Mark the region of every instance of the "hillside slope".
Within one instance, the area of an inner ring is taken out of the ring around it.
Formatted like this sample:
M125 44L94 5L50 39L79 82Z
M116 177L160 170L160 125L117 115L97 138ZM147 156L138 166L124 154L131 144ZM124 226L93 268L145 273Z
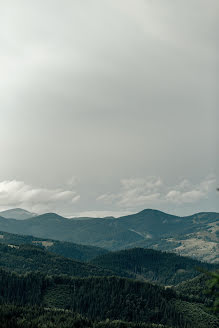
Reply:
M0 231L0 243L8 245L8 244L17 245L27 244L32 245L39 246L49 251L65 257L80 261L88 261L100 255L108 253L109 252L105 249L93 246L83 245L68 242L64 242L51 239L32 237L34 236L22 235L14 234Z
M95 266L91 264L81 262L68 259L46 251L39 247L28 245L23 245L17 246L11 245L7 246L7 245L0 244L0 267L11 271L15 271L18 273L24 273L29 272L36 271L47 274L63 274L67 275L83 277L92 276L101 276L114 275L111 271Z
M166 285L174 285L178 283L192 278L200 274L199 268L210 270L214 270L219 267L219 265L214 265L205 263L185 257L180 256L173 253L169 253L158 251L151 249L136 248L132 249L113 252L100 256L91 261L92 264L100 266L109 270L112 270L122 276L129 276L134 278L152 281Z

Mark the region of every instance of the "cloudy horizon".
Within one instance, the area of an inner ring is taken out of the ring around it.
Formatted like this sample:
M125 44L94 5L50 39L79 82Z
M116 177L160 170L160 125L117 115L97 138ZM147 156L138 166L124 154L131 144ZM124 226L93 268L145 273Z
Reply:
M203 211L219 211L219 193L215 190L219 185L218 175L219 171L218 136L218 55L219 3L215 0L192 0L188 1L112 0L75 1L41 0L34 3L26 0L10 1L2 0L0 4L1 19L0 24L0 72L0 115L0 211L20 207L38 213L53 211L65 216L118 216L139 211L145 208L153 208L182 216Z

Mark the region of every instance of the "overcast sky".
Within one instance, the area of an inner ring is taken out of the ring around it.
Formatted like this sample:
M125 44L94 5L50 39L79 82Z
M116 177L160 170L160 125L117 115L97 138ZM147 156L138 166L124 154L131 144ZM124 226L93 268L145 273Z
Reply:
M38 213L54 211L66 216L81 215L120 215L154 207L174 214L185 215L200 211L219 211L219 196L215 187L219 185L218 172L218 116L219 91L218 58L219 0L40 0L36 1L22 0L0 0L0 198L0 210L18 206Z

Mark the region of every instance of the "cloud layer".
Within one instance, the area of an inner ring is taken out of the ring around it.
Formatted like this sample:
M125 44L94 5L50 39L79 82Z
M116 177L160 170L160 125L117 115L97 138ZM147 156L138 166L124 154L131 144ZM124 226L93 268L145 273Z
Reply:
M177 185L169 186L159 177L150 176L143 178L129 178L120 180L120 187L118 192L110 192L99 195L95 200L94 196L90 201L93 203L93 207L88 207L85 211L86 193L80 193L72 188L80 189L80 184L77 178L74 177L68 180L66 188L58 188L52 189L35 187L22 181L13 180L0 182L0 210L20 207L36 213L55 212L69 217L78 216L95 216L99 217L108 216L120 216L143 209L148 207L153 208L157 208L165 210L169 206L173 205L177 207L185 207L191 204L197 204L201 201L208 199L210 193L215 187L215 177L208 177L196 185L187 179L182 179Z
M117 193L109 193L103 194L97 197L97 201L103 202L109 205L114 203L119 207L125 209L132 209L141 206L159 206L163 204L174 204L181 205L191 203L196 203L202 200L207 198L209 193L217 180L213 177L205 178L200 184L192 184L189 180L185 179L175 186L169 187L165 185L161 178L157 177L148 177L146 178L138 178L122 179L120 182L120 191Z
M24 208L30 211L37 212L53 211L56 209L61 210L66 204L74 204L79 201L80 195L75 191L59 189L38 188L28 185L21 181L12 180L10 181L4 181L0 182L0 209L4 210L4 209L8 208L19 207Z

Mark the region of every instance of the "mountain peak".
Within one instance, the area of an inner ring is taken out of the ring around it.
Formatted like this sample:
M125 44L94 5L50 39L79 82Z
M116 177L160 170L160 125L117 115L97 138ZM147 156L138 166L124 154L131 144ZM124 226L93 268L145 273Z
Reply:
M166 213L159 210L152 209L148 208L149 209L145 209L137 213L138 214L153 214L157 215L155 214L164 215L170 215Z
M50 212L40 215L34 217L34 219L39 219L51 221L57 220L60 221L67 220L67 219L57 214L52 212Z
M36 214L28 211L24 209L20 208L14 208L12 209L11 209L0 212L0 216L5 217L3 218L11 219L24 220L36 216Z

